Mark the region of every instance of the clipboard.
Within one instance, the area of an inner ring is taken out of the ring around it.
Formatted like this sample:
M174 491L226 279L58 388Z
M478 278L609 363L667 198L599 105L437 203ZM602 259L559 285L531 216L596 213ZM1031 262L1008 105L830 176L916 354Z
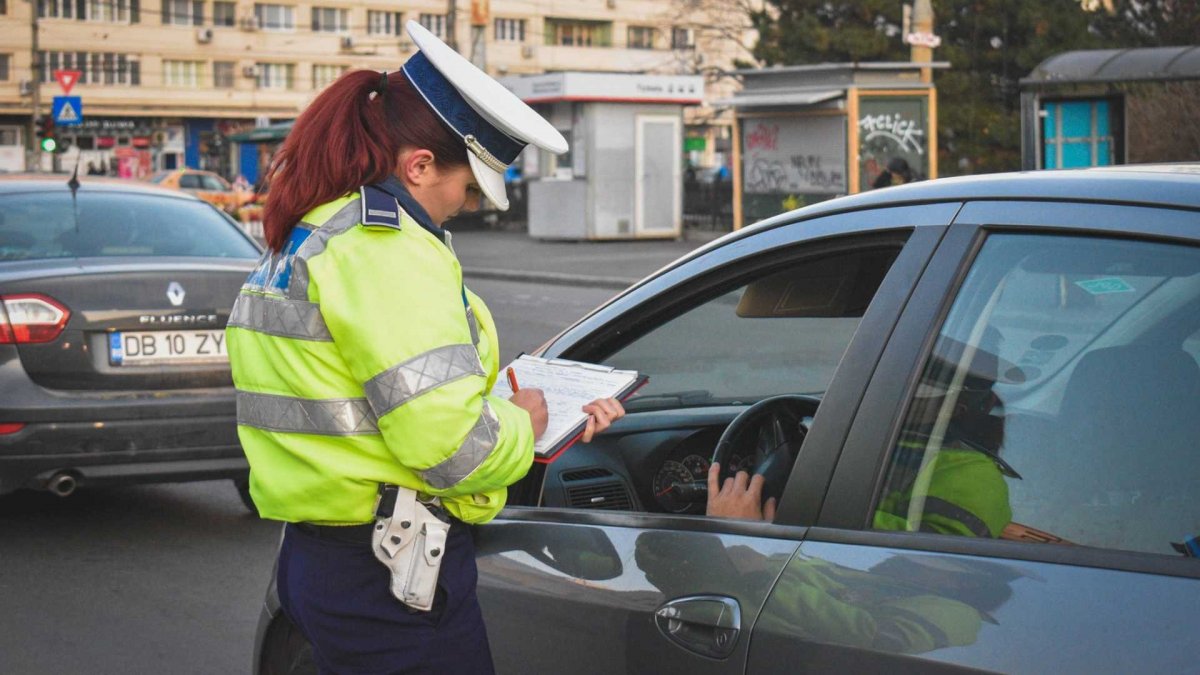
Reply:
M512 367L519 387L541 389L545 395L549 416L547 430L535 443L535 462L550 463L581 437L586 427L588 415L581 410L582 406L600 398L615 398L622 401L626 400L648 381L648 377L631 370L622 370L602 365L564 359L548 359L527 355L520 355L501 372L491 394L506 399L513 394L503 371Z

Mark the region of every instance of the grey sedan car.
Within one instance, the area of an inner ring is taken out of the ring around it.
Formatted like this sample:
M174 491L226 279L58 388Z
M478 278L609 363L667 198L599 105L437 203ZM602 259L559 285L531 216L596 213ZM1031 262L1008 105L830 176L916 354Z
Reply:
M495 521L476 529L482 603L498 673L513 673L1084 672L1182 672L1195 670L1194 637L1200 633L1200 364L1200 167L1160 166L977 177L917 183L817 204L724 237L635 285L549 342L541 354L640 370L651 380L627 405L628 415L600 438L534 470L510 491L510 504ZM726 475L741 468L764 475L765 493L780 504L773 522L706 517L707 471L715 460ZM278 673L304 667L305 642L280 612L271 590L260 621L255 672Z

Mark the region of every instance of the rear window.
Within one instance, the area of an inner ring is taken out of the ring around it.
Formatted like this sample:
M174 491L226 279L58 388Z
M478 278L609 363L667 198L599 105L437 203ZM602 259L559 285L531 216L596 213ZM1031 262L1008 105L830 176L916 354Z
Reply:
M205 203L175 198L115 192L88 192L86 187L80 190L74 203L69 192L0 194L0 260L16 260L81 257L170 256L235 258L258 258L258 251L233 223Z

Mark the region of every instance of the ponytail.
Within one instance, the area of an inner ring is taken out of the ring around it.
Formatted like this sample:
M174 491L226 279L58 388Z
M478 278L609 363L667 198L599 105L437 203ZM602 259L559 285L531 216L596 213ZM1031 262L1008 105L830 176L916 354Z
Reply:
M356 190L361 186L383 181L394 171L400 151L407 147L429 149L442 167L467 164L466 149L461 140L445 126L412 87L402 72L389 73L385 81L377 71L357 70L345 74L321 92L296 121L267 172L269 194L264 211L264 235L271 250L280 251L295 225L312 208Z

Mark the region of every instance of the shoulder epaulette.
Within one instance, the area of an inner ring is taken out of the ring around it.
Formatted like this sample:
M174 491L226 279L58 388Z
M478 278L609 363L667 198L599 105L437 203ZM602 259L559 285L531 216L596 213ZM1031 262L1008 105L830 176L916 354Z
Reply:
M361 187L361 206L362 210L361 223L367 226L383 226L401 230L401 218L399 206L395 198L382 190L369 185Z

